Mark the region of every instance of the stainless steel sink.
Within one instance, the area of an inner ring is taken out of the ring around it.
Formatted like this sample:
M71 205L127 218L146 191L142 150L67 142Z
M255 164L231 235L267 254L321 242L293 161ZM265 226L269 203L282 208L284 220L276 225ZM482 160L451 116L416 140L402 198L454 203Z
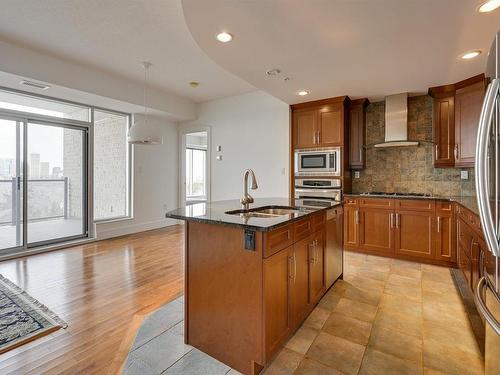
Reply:
M265 206L249 209L241 209L237 210L227 211L226 214L233 215L237 215L249 217L270 218L288 215L294 214L302 212L307 211L307 209L284 206Z

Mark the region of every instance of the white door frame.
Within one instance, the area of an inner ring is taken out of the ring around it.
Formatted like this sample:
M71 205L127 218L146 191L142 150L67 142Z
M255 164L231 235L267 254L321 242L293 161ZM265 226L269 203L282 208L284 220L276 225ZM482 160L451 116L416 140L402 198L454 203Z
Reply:
M207 202L211 202L211 148L212 150L211 141L211 129L209 126L193 125L188 126L184 126L179 129L179 197L178 199L180 208L186 205L185 193L186 167L186 134L200 132L207 132L207 145L206 168L206 190Z

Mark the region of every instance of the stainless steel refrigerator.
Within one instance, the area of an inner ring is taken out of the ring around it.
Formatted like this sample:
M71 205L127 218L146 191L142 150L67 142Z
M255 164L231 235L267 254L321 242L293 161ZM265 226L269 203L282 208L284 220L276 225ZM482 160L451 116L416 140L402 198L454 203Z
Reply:
M492 44L489 54L485 73L489 82L482 108L479 125L476 147L476 190L481 222L487 244L488 250L480 254L480 279L476 287L474 296L478 310L483 316L485 320L485 375L500 374L500 102L500 32L498 32Z

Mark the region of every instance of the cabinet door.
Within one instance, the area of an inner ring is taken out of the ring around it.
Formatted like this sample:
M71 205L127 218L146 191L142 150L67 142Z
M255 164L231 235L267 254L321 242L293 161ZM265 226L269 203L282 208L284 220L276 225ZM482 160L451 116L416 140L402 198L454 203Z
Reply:
M400 255L411 256L417 258L434 258L435 249L434 236L434 211L430 212L420 211L402 211L396 212L395 223L395 253Z
M359 247L359 228L358 224L359 220L359 211L358 207L354 207L346 205L344 209L344 246L355 249Z
M319 129L319 142L320 146L341 146L343 143L343 132L344 128L343 123L343 105L331 105L333 106L328 106L319 110L318 131Z
M313 241L314 245L309 250L309 286L310 304L315 305L319 300L325 290L325 274L324 252L325 248L324 231L319 231L314 234Z
M271 358L274 353L280 348L283 341L287 338L291 331L291 325L289 308L290 306L290 288L292 280L293 264L293 246L279 252L264 260L263 266L264 276L264 305L265 327L265 348L266 358Z
M456 156L455 165L461 167L474 166L475 150L475 146L479 120L481 110L484 97L485 89L484 81L482 81L464 88L457 90L455 96L455 138Z
M436 259L454 263L456 262L456 255L454 243L454 227L455 227L452 213L438 212L436 214L436 248L435 257Z
M394 212L391 210L381 209L361 208L359 212L359 247L364 250L372 251L381 253L392 254L394 253L394 236L393 232L394 220Z
M472 290L472 266L471 261L468 255L466 254L470 252L470 249L468 249L460 242L459 241L458 248L458 265L466 279L468 284L471 288Z
M293 120L294 144L295 148L318 147L318 127L317 123L318 119L318 110L299 110L292 113Z
M291 315L292 329L298 327L309 312L309 260L310 248L313 248L313 235L311 235L293 245L292 279L291 282Z
M434 99L434 165L440 167L453 166L455 162L454 152L455 142L454 102L454 96Z
M350 144L349 153L349 167L352 169L363 169L365 166L365 151L364 147L365 141L365 125L366 121L364 105L360 104L358 105L351 105L349 112L349 140Z

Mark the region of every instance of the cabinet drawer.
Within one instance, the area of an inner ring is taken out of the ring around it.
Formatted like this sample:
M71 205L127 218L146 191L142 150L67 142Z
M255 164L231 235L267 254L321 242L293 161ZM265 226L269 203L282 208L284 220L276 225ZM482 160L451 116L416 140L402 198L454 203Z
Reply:
M419 199L415 200L409 199L396 199L396 210L401 211L407 210L412 211L426 211L430 212L434 210L435 205L435 201L430 199Z
M293 223L276 229L264 234L264 259L293 244Z
M344 199L344 205L347 206L358 206L358 200L354 198L353 198L348 197Z
M294 241L297 242L301 240L311 234L313 229L312 224L312 218L308 218L302 220L295 223L293 229L293 233Z
M360 198L359 201L359 206L365 208L370 208L389 209L393 209L394 207L394 199L378 198Z
M461 218L467 223L471 225L474 225L475 215L470 211L464 207L460 205L457 205L457 212L460 218Z
M453 212L453 202L441 201L436 201L436 211L439 213L448 213L452 214Z

